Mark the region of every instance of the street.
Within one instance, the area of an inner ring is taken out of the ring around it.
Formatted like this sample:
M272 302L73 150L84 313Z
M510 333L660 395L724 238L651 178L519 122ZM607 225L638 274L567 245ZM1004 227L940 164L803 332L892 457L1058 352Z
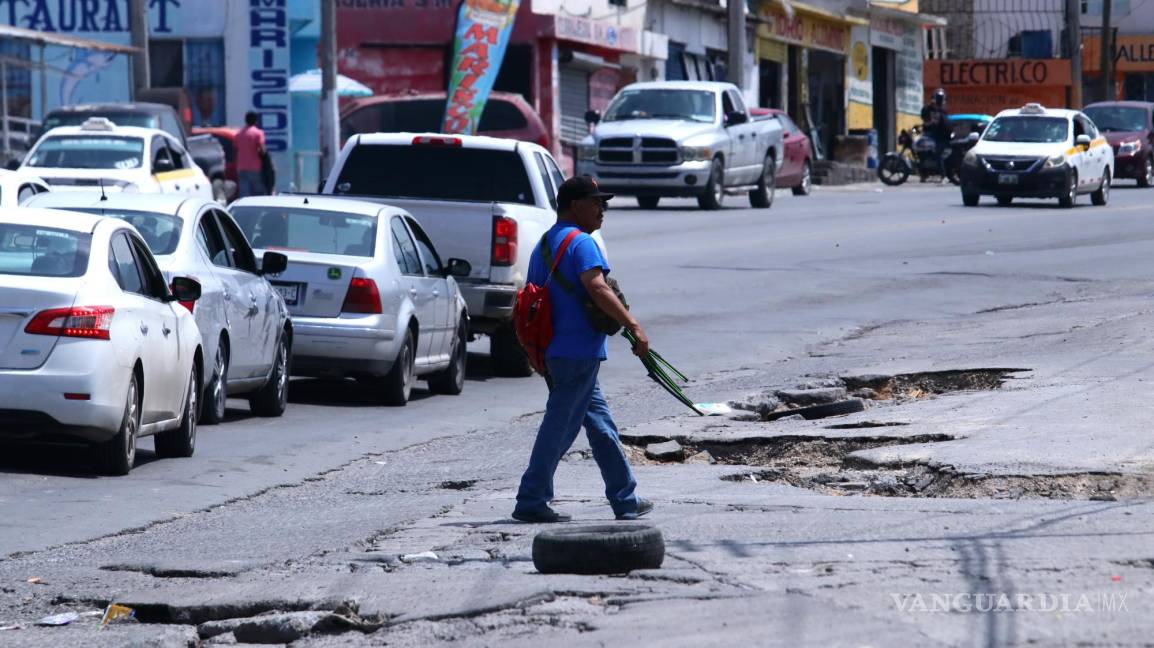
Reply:
M1121 180L1104 208L1081 196L1073 210L1049 200L965 208L952 184L819 186L806 198L779 189L771 209L750 209L745 196L728 196L721 212L698 211L693 200L664 200L657 210L640 210L631 198L614 199L602 229L613 271L655 349L692 379L684 391L697 403L768 399L778 389L888 385L894 396L867 399L867 411L833 419L762 421L696 416L654 385L620 338L612 338L600 380L636 469L640 495L657 505L642 522L663 529L667 551L663 568L614 577L537 574L529 557L535 527L508 518L547 394L541 378L494 378L485 337L470 343L468 380L461 396L430 395L420 382L406 408L381 408L358 383L296 378L283 418L252 418L244 401L232 401L225 424L201 427L193 458L156 460L146 440L131 475L95 478L82 452L69 448L3 449L0 467L0 628L0 646L210 645L223 639L302 646L539 645L900 645L1136 645L1150 641L1153 583L1149 520L1154 481L1148 386L1154 381L1150 260L1154 234L1150 192ZM612 524L596 467L582 438L557 472L555 505L580 524ZM133 607L140 622L97 630L98 615L60 627L33 627L44 615L102 609L111 602ZM268 612L303 613L349 618L312 633L242 626ZM645 444L676 439L691 457L671 464L644 459Z

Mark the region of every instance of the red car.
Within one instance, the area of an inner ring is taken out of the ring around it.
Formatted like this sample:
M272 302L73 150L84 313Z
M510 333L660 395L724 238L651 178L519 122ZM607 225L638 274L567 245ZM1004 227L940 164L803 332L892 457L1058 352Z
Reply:
M236 163L235 134L240 129L233 127L195 127L191 129L192 135L210 135L220 143L225 155L225 179L238 182Z
M813 154L810 139L784 111L771 108L751 108L750 111L755 119L764 119L775 115L782 124L783 134L784 160L776 178L775 188L790 188L795 196L806 196L810 194L812 187Z
M342 141L354 134L382 132L440 132L446 104L446 92L365 97L351 101L341 109L340 120ZM542 120L520 94L492 92L481 115L477 134L532 142L549 149L549 135Z
M1084 114L1090 118L1106 138L1115 153L1115 178L1135 178L1139 187L1149 187L1154 185L1154 124L1151 119L1154 114L1154 103L1135 101L1110 101L1090 104L1083 109Z

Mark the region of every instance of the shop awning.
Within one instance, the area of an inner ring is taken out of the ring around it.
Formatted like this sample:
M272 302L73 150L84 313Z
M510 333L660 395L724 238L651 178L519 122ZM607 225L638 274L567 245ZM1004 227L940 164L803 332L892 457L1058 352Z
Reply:
M134 47L114 44L100 41L73 37L4 25L0 25L0 39L8 38L31 42L41 45L51 45L128 54L142 53L142 49Z
M949 23L946 18L932 15L909 12L877 5L871 4L868 10L863 14L866 16L874 16L915 23L928 27L936 27L945 26ZM862 13L861 10L854 10L855 13Z
M869 23L868 19L839 13L801 2L792 1L787 4L794 12L799 14L851 25L867 26ZM780 7L784 10L786 7L786 3L781 0L775 0L771 4Z

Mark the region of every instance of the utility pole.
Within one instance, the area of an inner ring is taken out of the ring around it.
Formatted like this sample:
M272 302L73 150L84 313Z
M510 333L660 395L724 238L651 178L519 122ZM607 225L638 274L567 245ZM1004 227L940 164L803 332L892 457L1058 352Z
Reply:
M1071 66L1071 88L1069 102L1071 109L1080 110L1083 104L1082 81L1082 46L1080 17L1081 13L1081 0L1066 0L1066 25L1068 52Z
M1100 64L1102 101L1112 101L1114 97L1113 86L1113 53L1114 47L1112 33L1112 0L1103 0L1101 37L1100 42Z
M320 149L321 155L320 176L323 183L334 163L339 149L336 57L336 0L321 0L320 65L322 76L320 103Z
M744 91L745 17L745 0L727 0L728 22L728 80L734 84Z
M140 48L140 52L133 55L133 72L134 92L139 89L146 89L151 86L150 77L150 63L148 51L149 17L147 0L131 0L130 10L131 40L132 47Z

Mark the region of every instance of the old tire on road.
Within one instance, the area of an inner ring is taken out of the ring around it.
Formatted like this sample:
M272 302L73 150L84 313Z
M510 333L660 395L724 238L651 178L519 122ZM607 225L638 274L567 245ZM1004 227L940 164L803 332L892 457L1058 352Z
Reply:
M563 573L582 574L620 574L639 569L657 569L663 563L665 548L662 532L655 527L630 524L619 524L549 529L538 534L533 541L532 554L534 565L541 574Z
M517 339L511 324L502 324L490 334L490 352L493 374L499 377L529 377L533 372L526 355Z
M776 176L776 164L772 155L767 155L763 163L763 170L755 189L749 192L749 199L751 207L763 209L771 207L774 199Z

